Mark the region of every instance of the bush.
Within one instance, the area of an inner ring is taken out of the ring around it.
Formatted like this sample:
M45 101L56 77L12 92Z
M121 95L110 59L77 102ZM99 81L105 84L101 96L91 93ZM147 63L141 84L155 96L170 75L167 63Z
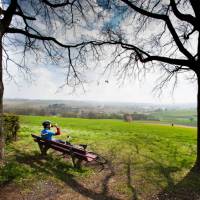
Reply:
M19 116L12 114L4 114L4 125L5 141L8 142L14 140L16 141L17 137L17 133L18 133L20 127L19 124Z

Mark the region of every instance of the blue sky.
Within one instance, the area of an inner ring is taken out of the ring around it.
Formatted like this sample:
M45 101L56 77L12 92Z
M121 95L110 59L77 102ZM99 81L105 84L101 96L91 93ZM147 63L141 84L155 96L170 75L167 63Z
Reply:
M127 9L127 7L123 6L124 7L120 6L115 6L113 10L112 17L104 24L103 29L104 30L105 28L105 30L109 29L116 30L119 26L120 24L123 19L123 18L126 13Z
M129 7L116 4L116 2L111 0L110 1L106 0L97 0L99 7L100 5L103 9L109 11L107 12L111 12L112 10L112 14L110 18L104 23L103 27L103 31L106 30L110 29L115 30L118 28L123 19L127 12L128 8Z
M1 0L2 3L9 4L10 2L10 0Z

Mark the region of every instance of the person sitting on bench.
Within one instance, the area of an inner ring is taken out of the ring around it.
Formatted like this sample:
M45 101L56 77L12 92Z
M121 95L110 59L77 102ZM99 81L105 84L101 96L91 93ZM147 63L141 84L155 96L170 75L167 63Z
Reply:
M60 128L55 125L53 125L52 126L51 121L47 120L43 122L42 125L44 128L41 132L41 135L42 139L51 140L62 143L66 143L64 141L60 140L56 140L51 137L53 136L62 134L61 133ZM56 128L56 132L52 132L50 129L52 128L50 127L54 127Z

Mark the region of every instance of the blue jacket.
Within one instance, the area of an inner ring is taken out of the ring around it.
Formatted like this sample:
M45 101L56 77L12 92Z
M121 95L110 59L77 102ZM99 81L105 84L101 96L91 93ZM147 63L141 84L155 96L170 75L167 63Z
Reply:
M55 133L50 131L51 130L45 129L41 131L41 135L42 139L51 140L52 140L52 136L57 135Z

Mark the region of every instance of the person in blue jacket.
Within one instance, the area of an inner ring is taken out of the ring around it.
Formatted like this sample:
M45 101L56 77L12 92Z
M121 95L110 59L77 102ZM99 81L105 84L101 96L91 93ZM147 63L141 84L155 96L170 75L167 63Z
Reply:
M43 122L42 125L44 129L41 131L41 135L42 139L51 140L53 140L59 142L64 142L61 140L57 140L53 139L52 135L53 136L62 134L61 133L60 128L55 125L53 125L50 123L52 122L47 120ZM50 127L54 127L56 128L56 132L52 132L50 129L52 128Z

